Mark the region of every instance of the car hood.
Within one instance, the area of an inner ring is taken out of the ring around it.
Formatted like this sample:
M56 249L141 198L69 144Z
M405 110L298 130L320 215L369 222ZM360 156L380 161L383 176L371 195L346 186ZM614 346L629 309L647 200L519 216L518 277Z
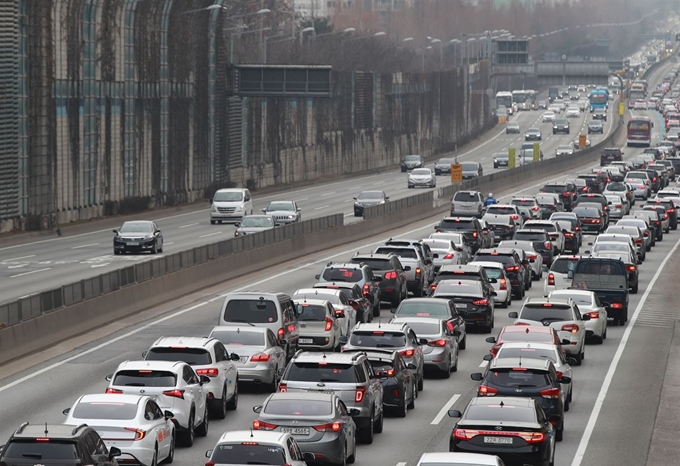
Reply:
M118 236L119 238L124 239L148 238L152 237L154 235L151 233L136 233L133 232L129 233L119 233Z
M432 175L416 175L410 174L409 177L410 179L419 180L424 180L431 179Z
M358 200L354 202L356 203L355 204L363 206L373 206L378 205L383 203L385 201L379 200Z
M280 210L281 211L276 210L272 210L270 211L265 211L266 215L277 216L293 216L293 218L296 214L296 212Z

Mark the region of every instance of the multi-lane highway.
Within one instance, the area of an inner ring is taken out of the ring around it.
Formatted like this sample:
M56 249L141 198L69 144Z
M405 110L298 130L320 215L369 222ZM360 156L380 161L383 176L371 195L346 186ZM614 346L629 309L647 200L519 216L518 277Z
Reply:
M225 292L252 288L288 292L315 283L314 276L326 262L347 260L356 250L367 251L391 237L427 237L437 216L382 235L307 257L185 297L182 302L127 319L95 336L66 343L64 348L75 344L82 345L56 357L0 368L0 439L6 439L22 421L55 423L64 421L61 412L81 394L103 392L106 386L104 377L113 371L121 361L138 358L157 337L164 335L204 336L216 323L221 302ZM630 320L627 327L610 327L604 345L587 346L585 364L574 369L574 396L571 409L566 415L564 441L557 444L556 466L604 466L641 465L645 463L672 332L669 323L675 317L647 302L659 291L657 279L664 276L668 260L679 244L680 232L670 232L648 255L646 262L640 266L640 294L630 296ZM413 466L423 451L446 451L453 421L445 415L449 408L462 409L475 394L477 385L468 375L484 368L483 356L491 346L484 341L486 335L470 334L466 351L461 352L458 371L449 380L429 378L413 410L404 419L387 418L383 434L377 435L373 446L358 446L357 465ZM192 448L177 449L175 465L195 465L204 463L203 451L213 447L218 436L226 430L249 428L254 417L252 407L261 403L267 395L256 389L242 386L238 411L230 412L225 421L212 421L208 438L199 438ZM316 194L338 190L345 193L372 185L356 180L329 187L312 188ZM480 159L510 143L499 136L473 154ZM374 178L384 180L386 190L403 187L404 177L393 173ZM498 194L502 201L514 194L534 194L543 183ZM512 323L505 310L497 309L496 328ZM556 178L561 180L590 168L582 165ZM541 296L542 283L535 282L527 297ZM543 143L546 156L559 142L549 139ZM635 157L642 150L628 148L625 158ZM519 115L520 121L536 119L537 113ZM205 229L206 218L203 212L195 217ZM520 308L516 301L509 310ZM53 244L52 250L66 249ZM390 314L383 309L383 320Z
M119 256L113 256L111 229L76 235L30 241L22 244L4 247L0 241L0 303L57 287L155 257L148 254ZM346 222L361 221L353 215L353 197L363 190L383 189L393 200L415 194L407 188L406 174L394 169L384 173L347 179L260 197L254 192L254 208L257 213L273 199L295 199L303 210L303 219L344 212ZM524 139L524 131L530 127L539 127L545 139L540 144L546 158L554 157L557 146L572 143L586 127L588 114L582 113L581 118L571 118L571 135L552 135L552 124L540 122L543 111L528 111L516 114L512 119L520 124L521 134L505 134L504 126L500 126L487 134L478 142L458 155L459 161L472 160L482 162L485 175L494 172L492 155L512 147L519 148ZM233 225L211 225L207 208L158 219L157 222L163 233L165 244L163 255L234 237ZM605 125L605 134L588 136L593 146L609 133L613 117ZM438 177L438 187L451 184L447 176Z

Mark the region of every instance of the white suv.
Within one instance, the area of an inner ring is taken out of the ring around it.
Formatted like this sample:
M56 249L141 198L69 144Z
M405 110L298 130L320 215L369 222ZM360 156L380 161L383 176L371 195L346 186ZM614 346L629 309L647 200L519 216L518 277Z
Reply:
M114 372L105 378L110 383L105 393L155 396L161 410L173 412L174 416L172 420L181 436L182 443L186 446L191 446L194 442L194 435L204 436L208 434L209 422L208 418L207 391L204 386L210 379L206 376L198 376L189 364L179 361L123 361Z
M236 410L238 402L238 371L234 361L239 361L239 355L234 353L230 354L221 342L217 338L199 337L161 337L153 343L149 350L141 355L148 361L182 361L190 365L198 376L207 376L210 381L204 384L208 399L208 403L211 414L218 419L224 419L227 410Z
M544 297L546 297L553 291L567 289L572 286L572 279L568 278L569 272L574 270L576 264L580 258L580 256L570 256L560 255L554 259L544 283Z

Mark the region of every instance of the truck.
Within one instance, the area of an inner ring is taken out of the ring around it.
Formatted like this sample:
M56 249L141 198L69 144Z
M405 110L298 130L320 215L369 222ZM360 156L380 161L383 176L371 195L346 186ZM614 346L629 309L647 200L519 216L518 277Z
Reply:
M568 277L572 279L571 289L583 289L593 291L607 311L608 318L612 318L615 325L624 325L628 320L629 290L628 275L625 264L619 259L586 256L578 260L573 271L568 272Z
M559 88L557 87L549 87L548 94L549 98L549 102L552 103L558 98L559 94Z

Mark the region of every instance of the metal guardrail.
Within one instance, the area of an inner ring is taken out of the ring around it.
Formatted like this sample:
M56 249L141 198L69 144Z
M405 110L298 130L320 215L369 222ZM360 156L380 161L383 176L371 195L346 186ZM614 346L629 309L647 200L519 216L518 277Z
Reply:
M69 306L174 272L242 252L333 228L342 227L344 218L342 213L316 218L250 235L230 239L163 256L76 282L0 305L0 324L11 326Z

